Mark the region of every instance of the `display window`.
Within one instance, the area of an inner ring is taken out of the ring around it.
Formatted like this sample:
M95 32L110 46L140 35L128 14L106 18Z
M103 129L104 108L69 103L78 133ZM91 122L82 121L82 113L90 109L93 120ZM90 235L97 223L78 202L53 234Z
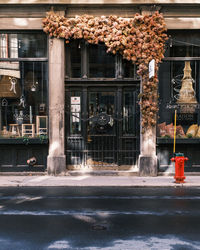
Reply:
M176 138L181 139L196 139L200 138L200 92L199 88L200 80L200 34L196 31L192 30L188 31L178 30L180 31L170 31L169 34L170 39L166 45L166 57L159 68L159 94L160 98L159 107L159 115L157 129L157 137L164 139L174 139L174 129L175 109L177 113L176 118Z
M47 95L48 91L47 86L47 40L46 35L39 33L19 33L15 34L9 33L1 33L0 36L0 139L13 138L33 138L40 137L48 138L48 100Z

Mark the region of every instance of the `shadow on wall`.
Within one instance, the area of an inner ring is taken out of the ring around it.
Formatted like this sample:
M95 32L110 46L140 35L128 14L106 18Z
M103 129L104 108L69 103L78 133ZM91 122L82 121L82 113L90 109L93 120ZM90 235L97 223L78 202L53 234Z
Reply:
M166 26L167 24L167 29L195 29L199 28L200 24L200 18L192 18L186 17L188 18L165 18Z
M113 1L116 4L139 4L137 3L142 1L134 0L122 0L124 1L118 0L114 0L116 1L110 0L67 0L69 1L65 1L69 4L96 4L113 4ZM148 4L157 4L163 1L154 0L150 0L152 1L143 1L144 3ZM179 0L180 1L174 0L169 0L168 3L182 3L186 2L189 3L189 1ZM53 0L54 4L58 3L61 1L57 0ZM193 0L194 2L198 3L198 1ZM40 2L42 2L41 0Z
M0 29L6 30L4 29L18 29L16 28L23 29L30 29L31 26L31 29L38 29L42 30L42 18L11 18L7 17L5 18L1 18L0 27ZM14 2L18 3L19 2L20 4L20 1L13 1L10 3L14 3Z

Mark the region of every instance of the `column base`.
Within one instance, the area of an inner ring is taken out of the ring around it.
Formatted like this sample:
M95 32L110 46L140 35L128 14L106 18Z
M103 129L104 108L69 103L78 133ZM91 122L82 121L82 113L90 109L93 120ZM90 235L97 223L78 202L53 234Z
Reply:
M47 171L48 175L64 175L66 172L66 156L64 155L60 156L48 156L47 159Z
M157 156L148 156L140 155L139 158L139 176L153 176L151 177L157 176L158 172L158 161Z

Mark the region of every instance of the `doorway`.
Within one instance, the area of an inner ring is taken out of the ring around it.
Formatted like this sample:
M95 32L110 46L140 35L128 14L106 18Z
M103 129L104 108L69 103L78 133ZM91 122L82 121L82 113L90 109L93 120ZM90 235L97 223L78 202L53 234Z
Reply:
M109 86L73 86L66 87L66 119L65 132L66 138L65 143L65 147L68 169L76 167L79 168L86 166L96 169L120 169L118 168L128 169L137 164L137 160L139 153L139 122L140 118L139 114L138 95L138 85L130 86L123 84L115 87Z

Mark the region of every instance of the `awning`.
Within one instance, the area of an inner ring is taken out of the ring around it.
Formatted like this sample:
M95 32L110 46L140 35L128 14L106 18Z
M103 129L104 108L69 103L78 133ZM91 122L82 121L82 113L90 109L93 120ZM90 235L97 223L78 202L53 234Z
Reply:
M21 78L20 77L19 62L0 62L0 75L4 75L13 77L17 78Z

